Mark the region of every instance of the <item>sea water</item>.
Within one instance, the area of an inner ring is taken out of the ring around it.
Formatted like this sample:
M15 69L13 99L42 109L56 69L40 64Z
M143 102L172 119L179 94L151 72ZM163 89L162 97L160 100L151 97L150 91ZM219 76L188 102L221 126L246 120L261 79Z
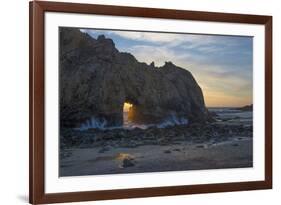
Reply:
M163 128L171 126L180 125L187 125L188 123L188 119L181 117L177 117L176 115L172 115L168 117L161 122L156 124L140 124L132 122L128 120L128 112L124 112L123 115L123 125L121 126L107 126L107 123L105 119L100 119L93 117L91 119L86 121L87 122L82 123L80 127L75 129L81 130L96 129L106 130L115 129L133 129L138 128L143 129L147 129L151 127Z

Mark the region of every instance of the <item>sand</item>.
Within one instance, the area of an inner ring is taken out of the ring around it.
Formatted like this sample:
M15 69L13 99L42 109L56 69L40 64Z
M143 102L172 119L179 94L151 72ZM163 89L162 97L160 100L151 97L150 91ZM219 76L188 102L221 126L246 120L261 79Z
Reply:
M132 173L168 171L195 170L226 168L238 168L251 167L253 166L252 155L253 150L251 137L233 137L229 140L217 143L211 142L197 143L186 141L177 142L170 145L145 145L132 148L114 147L109 147L103 148L99 147L85 148L74 148L64 149L63 157L60 158L60 176L102 175L107 174Z

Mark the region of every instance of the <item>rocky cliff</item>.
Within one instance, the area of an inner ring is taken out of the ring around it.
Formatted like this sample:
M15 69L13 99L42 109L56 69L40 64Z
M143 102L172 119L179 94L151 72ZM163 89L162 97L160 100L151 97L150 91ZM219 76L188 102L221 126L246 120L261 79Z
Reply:
M120 126L123 122L123 105L125 101L134 104L129 113L130 118L133 122L144 123L154 123L172 116L178 118L188 119L189 122L205 122L208 118L208 113L205 107L203 95L201 89L190 72L185 69L178 67L171 62L166 62L164 66L160 67L155 67L153 63L149 65L137 61L134 56L129 53L119 52L116 48L114 42L102 35L95 39L75 28L60 28L59 34L60 40L60 63L59 67L60 75L60 120L61 126L70 127L76 127L89 120L94 118L104 124L104 126Z

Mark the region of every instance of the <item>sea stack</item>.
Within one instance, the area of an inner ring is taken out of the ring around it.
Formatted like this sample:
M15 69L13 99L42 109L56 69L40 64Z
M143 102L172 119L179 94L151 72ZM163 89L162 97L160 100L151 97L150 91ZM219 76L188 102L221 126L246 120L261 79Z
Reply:
M153 64L149 65L145 63L138 62L132 54L118 51L112 39L107 38L103 34L96 39L76 28L60 28L60 63L59 67L60 73L60 125L64 127L77 127L88 120L93 118L105 123L106 126L119 126L123 124L123 106L125 102L133 104L130 115L132 121L138 123L156 123L170 117L187 119L189 123L197 122L204 123L209 117L208 112L205 106L203 95L201 89L192 75L188 70L177 66L171 62L167 62L161 67L157 67Z

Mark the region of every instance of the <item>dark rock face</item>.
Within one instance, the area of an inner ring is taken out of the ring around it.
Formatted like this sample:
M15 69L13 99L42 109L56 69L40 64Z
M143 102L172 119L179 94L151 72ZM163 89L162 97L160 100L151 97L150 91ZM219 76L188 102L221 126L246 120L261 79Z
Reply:
M104 126L118 126L123 124L123 105L125 101L134 104L129 113L129 117L133 122L144 123L154 123L169 117L185 118L192 122L205 122L208 118L208 112L205 106L202 91L190 72L182 68L175 66L172 62L167 62L163 67L155 67L153 62L149 65L137 61L134 56L128 53L119 52L115 47L114 42L102 35L95 39L75 28L60 28L60 122L62 127L76 127L88 120L94 118L106 124Z

